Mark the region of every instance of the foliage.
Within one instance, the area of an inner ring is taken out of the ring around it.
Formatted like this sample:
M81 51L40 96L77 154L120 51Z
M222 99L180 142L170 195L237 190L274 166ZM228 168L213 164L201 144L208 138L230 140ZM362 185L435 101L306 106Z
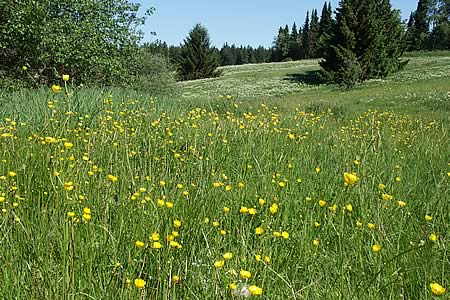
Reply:
M405 63L399 60L404 50L403 41L403 31L398 10L392 10L389 0L385 0L380 4L372 0L365 0L361 5L352 0L342 0L337 11L337 20L324 51L324 58L320 63L324 75L328 80L350 86L367 79L384 78L390 73L394 72L403 67Z
M407 51L428 50L441 50L450 49L450 0L418 0L417 9L411 15L408 22L406 35L407 41Z
M137 15L139 5L125 0L82 0L70 1L54 0L32 1L19 0L15 1L7 0L0 3L0 13L2 17L0 24L0 58L3 62L0 67L0 75L20 78L36 85L52 82L63 74L68 74L78 83L88 82L92 84L108 84L130 82L135 74L134 59L139 53L137 45L141 38L138 28L146 19ZM152 12L148 10L147 15Z
M178 69L178 75L181 80L190 80L213 77L217 77L221 73L216 69L219 65L214 49L211 46L210 38L206 28L200 24L196 24L190 32L188 36L184 41L184 45L181 50Z

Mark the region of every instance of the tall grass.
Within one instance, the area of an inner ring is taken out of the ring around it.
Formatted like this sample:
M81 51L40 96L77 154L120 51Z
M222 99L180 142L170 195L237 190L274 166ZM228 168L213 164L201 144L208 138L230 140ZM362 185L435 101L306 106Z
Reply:
M67 95L42 90L25 94L3 95L0 128L0 207L0 259L1 299L210 299L237 298L261 287L264 299L431 299L430 284L434 282L449 287L449 151L448 122L423 118L376 109L356 114L339 106L313 105L292 107L257 101L241 101L226 97L201 101L148 98L142 95L118 91L81 90ZM360 179L352 185L344 185L344 172L353 173ZM241 278L240 270L252 272L249 279ZM226 252L233 253L230 261L221 257Z

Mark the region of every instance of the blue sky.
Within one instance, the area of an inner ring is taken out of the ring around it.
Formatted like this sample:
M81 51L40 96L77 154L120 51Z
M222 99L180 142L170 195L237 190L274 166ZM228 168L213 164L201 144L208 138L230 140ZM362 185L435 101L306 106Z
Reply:
M157 39L165 41L170 45L179 45L196 23L200 23L208 29L213 45L220 47L226 42L230 44L258 46L258 45L271 46L279 27L287 24L291 27L294 21L299 25L303 24L307 10L318 9L320 14L324 1L291 0L270 1L266 0L228 0L224 1L206 0L135 0L142 4L143 9L155 7L156 11L148 20L142 31L146 33L143 41L153 41ZM408 18L411 11L417 7L417 0L390 0L393 7L401 10L403 19ZM339 0L331 0L333 10L337 5ZM153 31L157 33L156 37L148 34Z

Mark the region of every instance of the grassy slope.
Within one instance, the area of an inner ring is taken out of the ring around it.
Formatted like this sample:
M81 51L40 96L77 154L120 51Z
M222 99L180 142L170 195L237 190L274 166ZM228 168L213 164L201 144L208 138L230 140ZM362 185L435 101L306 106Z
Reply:
M312 82L308 72L315 71L319 69L316 59L296 62L277 63L224 67L224 75L219 78L180 83L185 98L214 98L221 94L224 95L228 94L241 99L257 99L275 102L284 107L319 105L338 107L347 111L363 111L370 108L375 108L412 113L431 114L435 117L446 117L450 111L449 97L450 67L450 52L442 52L438 53L411 54L406 58L411 60L404 70L382 81L376 80L361 85L351 90L343 90L336 86L320 85Z

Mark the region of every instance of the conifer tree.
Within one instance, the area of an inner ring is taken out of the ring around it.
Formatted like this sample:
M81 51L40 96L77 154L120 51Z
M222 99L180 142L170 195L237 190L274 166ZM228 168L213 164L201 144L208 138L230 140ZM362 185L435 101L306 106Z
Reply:
M431 0L419 0L418 2L417 9L414 14L414 27L412 41L412 50L421 50L426 49L429 39L429 35L430 19L429 14L431 7Z
M289 49L289 28L287 24L284 28L280 27L279 30L277 38L275 39L274 46L274 51L273 58L272 56L273 61L282 61L288 57Z
M327 4L327 2L325 2L323 7L322 10L320 19L319 24L319 39L326 34L330 34L333 25L332 12L331 8L331 4Z
M188 36L184 41L184 45L181 52L178 71L178 75L181 80L191 80L219 76L221 72L217 71L218 63L214 49L210 47L210 38L206 28L200 24L196 24L190 32Z
M450 49L450 0L439 0L436 4L436 14L433 18L436 20L436 24L431 33L430 40L430 45L432 49L438 49L442 50L446 49Z
M392 9L389 0L341 0L336 15L336 23L328 40L328 45L324 50L324 59L320 62L325 78L335 82L350 86L358 82L374 78L384 78L390 73L398 70L407 63L400 60L404 48L402 38L404 34L399 12Z
M306 14L305 22L302 29L302 47L303 49L302 58L306 58L307 57L307 53L309 53L308 44L308 39L310 28L309 11L307 11L307 16Z
M221 60L221 64L222 66L229 65L235 65L236 63L236 51L226 43L225 43L220 52Z
M305 48L305 57L308 58L316 58L318 54L319 36L319 22L317 12L318 11L314 9L311 14L311 19L309 27L309 32L308 32L306 41L307 41Z
M289 38L289 47L288 56L293 60L297 60L301 58L301 48L298 30L297 29L297 28L295 21L292 27L292 31Z

